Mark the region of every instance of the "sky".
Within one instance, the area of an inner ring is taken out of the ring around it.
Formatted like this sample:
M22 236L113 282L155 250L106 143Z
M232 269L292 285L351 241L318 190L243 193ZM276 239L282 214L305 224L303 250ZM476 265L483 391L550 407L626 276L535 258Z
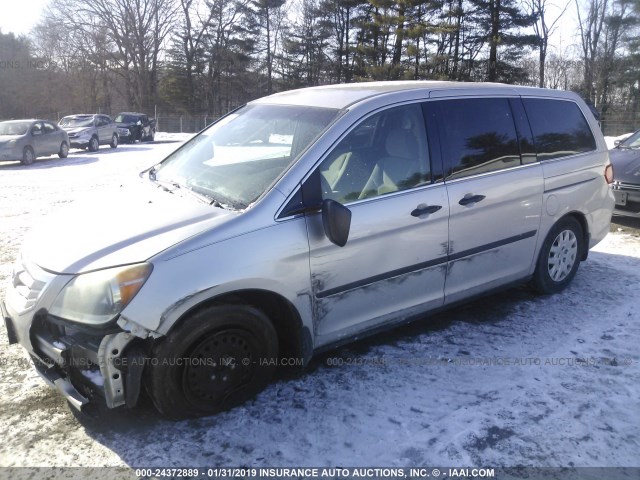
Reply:
M50 0L2 0L2 12L0 16L0 30L4 33L12 32L17 35L26 34L37 24L44 9ZM577 44L577 18L574 0L551 0L548 7L548 22L551 23L569 1L568 7L551 39L549 53L560 53L572 44Z

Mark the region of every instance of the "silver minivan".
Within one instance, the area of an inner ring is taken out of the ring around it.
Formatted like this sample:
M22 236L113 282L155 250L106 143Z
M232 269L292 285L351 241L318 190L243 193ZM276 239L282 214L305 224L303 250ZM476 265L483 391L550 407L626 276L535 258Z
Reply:
M42 376L80 410L96 402L112 407L135 405L144 389L162 414L172 417L204 416L240 403L266 386L278 365L304 364L317 352L506 286L526 281L545 294L560 292L572 280L580 263L608 231L614 200L609 184L613 176L604 139L588 106L574 93L503 85L438 82L375 82L294 90L253 101L225 116L156 165L142 173L139 187L102 207L80 205L33 231L21 250L2 308L11 343L22 343ZM120 213L116 222L107 221L115 211Z

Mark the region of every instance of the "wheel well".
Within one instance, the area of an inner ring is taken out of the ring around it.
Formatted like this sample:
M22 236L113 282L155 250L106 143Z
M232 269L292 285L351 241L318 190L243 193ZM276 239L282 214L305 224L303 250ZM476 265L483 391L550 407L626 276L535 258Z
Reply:
M302 322L296 309L287 299L273 292L262 290L243 290L227 293L205 301L190 309L172 326L171 330L178 328L185 319L203 309L214 305L231 304L238 304L249 305L264 312L274 325L277 333L280 350L280 358L302 358L305 365L310 358L312 351L312 345L310 335L302 326Z
M588 255L589 249L589 240L590 236L587 222L585 216L580 212L573 211L564 217L571 217L578 221L581 226L583 233L583 240L584 248L581 257L582 261L586 260Z

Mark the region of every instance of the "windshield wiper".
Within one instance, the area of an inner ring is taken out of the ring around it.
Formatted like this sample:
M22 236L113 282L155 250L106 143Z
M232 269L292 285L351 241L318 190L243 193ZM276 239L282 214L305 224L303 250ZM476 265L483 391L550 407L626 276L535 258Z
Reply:
M175 193L175 191L180 190L185 191L202 202L215 207L231 210L235 208L226 203L223 203L212 195L203 193L197 191L191 186L172 180L157 179L155 175L155 171L153 168L149 170L149 179L158 185L166 191L170 193Z

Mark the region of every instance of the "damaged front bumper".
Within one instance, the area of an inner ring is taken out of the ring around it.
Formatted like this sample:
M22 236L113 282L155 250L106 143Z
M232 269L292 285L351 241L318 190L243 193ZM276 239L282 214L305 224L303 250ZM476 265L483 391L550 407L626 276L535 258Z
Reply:
M27 353L37 371L48 384L58 390L74 408L83 412L90 403L101 402L111 409L125 405L129 407L136 405L141 391L142 377L150 342L121 328L114 322L103 328L90 327L70 322L50 315L45 307L57 294L68 278L60 281L58 277L32 266L28 270L24 267L14 274L8 288L5 302L0 301L0 309L7 331L10 344L20 343Z

